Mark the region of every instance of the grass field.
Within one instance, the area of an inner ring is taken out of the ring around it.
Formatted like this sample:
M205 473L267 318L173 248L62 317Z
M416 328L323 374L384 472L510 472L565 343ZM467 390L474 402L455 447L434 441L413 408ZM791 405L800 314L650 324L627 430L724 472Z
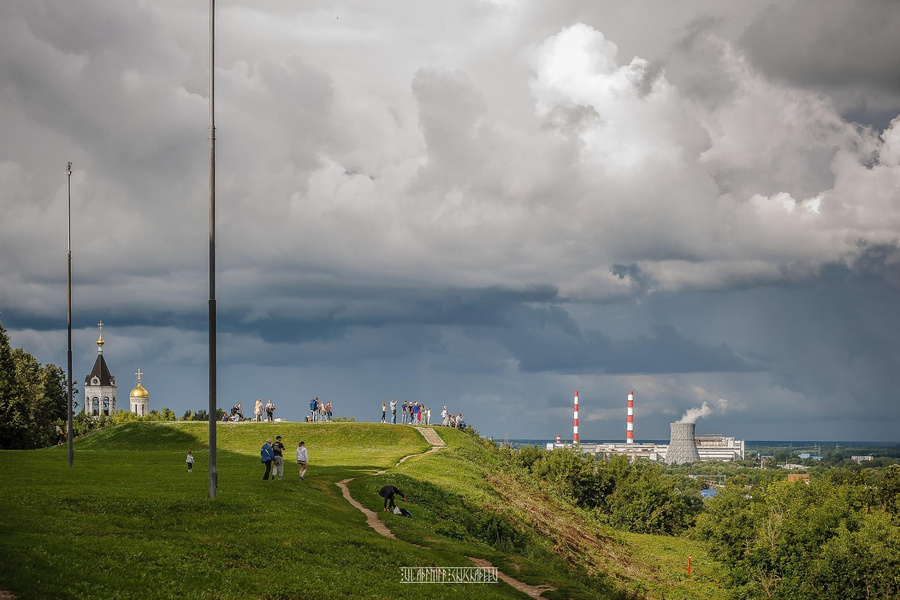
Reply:
M68 469L66 447L0 453L0 588L20 598L267 598L524 598L523 594L504 584L414 585L401 582L400 566L472 566L467 557L486 558L520 581L554 585L547 598L622 598L643 590L651 598L707 598L710 589L720 589L713 575L690 581L680 573L660 574L656 564L678 564L686 541L671 537L668 548L610 532L610 557L625 557L629 570L580 563L557 549L550 524L532 522L536 516L503 499L490 454L473 435L436 427L450 447L394 466L402 456L424 452L431 446L411 427L358 423L219 424L217 431L219 484L217 500L208 500L208 443L206 423L133 423L103 430L77 440L74 468ZM334 482L349 478L352 496L372 510L382 509L377 490L390 480L407 493L414 520L381 514L399 540L386 539L367 526L364 515L345 502ZM287 449L284 481L263 481L258 449L266 437L284 436ZM305 482L300 483L292 456L300 438L308 444L311 465ZM191 448L196 458L193 474L186 473L185 454Z

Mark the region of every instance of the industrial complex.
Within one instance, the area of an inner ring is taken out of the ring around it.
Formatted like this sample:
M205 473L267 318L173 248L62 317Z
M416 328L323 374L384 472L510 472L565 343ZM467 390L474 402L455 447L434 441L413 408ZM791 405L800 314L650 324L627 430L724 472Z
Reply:
M632 460L644 459L663 462L674 465L713 460L724 461L743 459L745 455L745 441L718 434L710 434L696 435L694 422L678 422L670 424L670 439L668 444L634 443L634 391L629 391L627 396L626 437L624 442L594 443L580 443L578 431L578 391L574 391L574 419L572 444L564 443L558 434L555 443L547 443L547 450L559 448L578 448L581 452L609 457L623 455Z

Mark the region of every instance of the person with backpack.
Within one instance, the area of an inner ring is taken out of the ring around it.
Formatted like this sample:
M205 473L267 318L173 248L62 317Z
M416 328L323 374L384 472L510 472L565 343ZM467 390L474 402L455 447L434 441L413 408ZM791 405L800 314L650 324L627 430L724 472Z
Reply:
M273 415L276 408L274 404L269 398L265 406L265 410L267 414L267 422L273 422Z
M310 401L310 409L311 419L314 423L317 419L318 413L318 397L317 397Z
M283 476L284 462L283 454L285 447L282 441L282 436L278 435L275 442L272 445L274 457L274 470L272 474L272 480L276 479L281 480Z

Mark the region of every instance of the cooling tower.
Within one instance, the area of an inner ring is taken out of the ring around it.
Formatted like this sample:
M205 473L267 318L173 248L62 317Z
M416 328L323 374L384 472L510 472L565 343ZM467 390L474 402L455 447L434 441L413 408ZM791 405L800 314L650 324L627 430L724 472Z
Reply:
M695 423L670 423L671 436L669 445L666 456L666 463L680 465L699 461L700 459L694 438L695 438Z

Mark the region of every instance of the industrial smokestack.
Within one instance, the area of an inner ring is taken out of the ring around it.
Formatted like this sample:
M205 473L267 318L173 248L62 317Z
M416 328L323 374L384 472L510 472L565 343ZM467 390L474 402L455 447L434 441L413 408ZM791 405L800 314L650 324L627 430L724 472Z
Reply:
M629 390L627 397L627 414L626 437L626 443L631 444L634 442L633 404L634 400L634 392Z
M666 463L675 465L686 464L699 461L700 459L695 440L695 423L691 422L685 423L670 423L671 436L666 456Z
M579 398L577 389L574 393L574 413L573 436L573 443L579 443L578 420L578 404Z

